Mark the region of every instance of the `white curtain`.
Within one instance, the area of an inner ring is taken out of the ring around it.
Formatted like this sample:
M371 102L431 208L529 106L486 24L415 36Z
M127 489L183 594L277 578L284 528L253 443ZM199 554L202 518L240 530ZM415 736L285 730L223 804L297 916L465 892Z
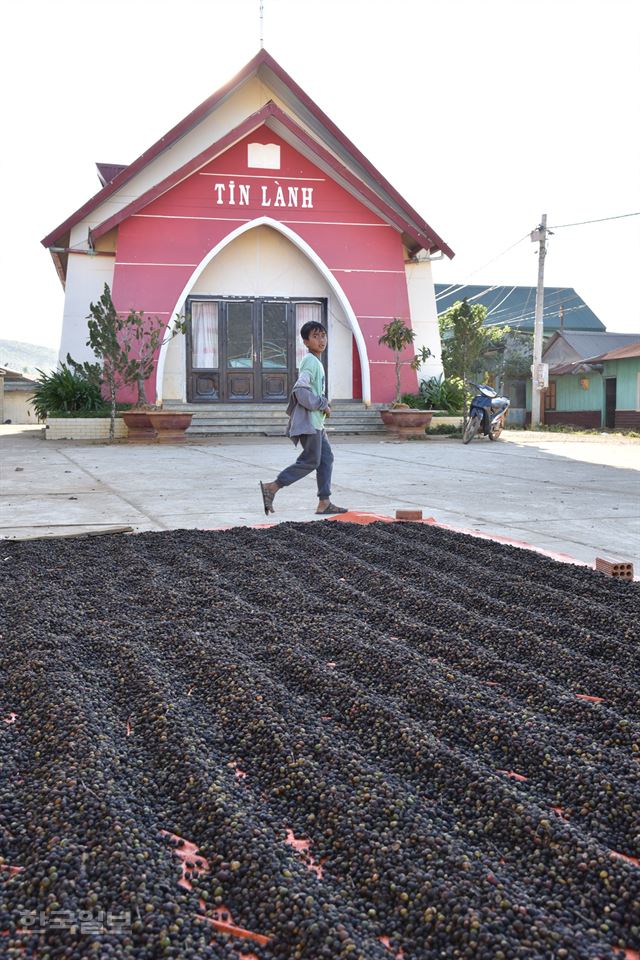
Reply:
M218 367L218 303L214 301L193 302L191 306L192 350L192 368L197 369L214 369Z
M301 361L308 352L300 336L300 330L304 324L311 321L319 323L322 323L322 304L318 303L296 303L296 318L295 328L296 334L296 368L299 368Z

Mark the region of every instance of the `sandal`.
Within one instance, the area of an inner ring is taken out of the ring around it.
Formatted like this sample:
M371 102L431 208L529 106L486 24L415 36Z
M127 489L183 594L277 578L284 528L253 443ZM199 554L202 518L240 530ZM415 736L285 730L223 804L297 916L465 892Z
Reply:
M271 491L266 488L264 483L260 481L260 486L262 495L264 511L267 516L271 513L274 513L273 502L275 495L275 491Z
M348 508L343 508L338 506L334 504L330 501L326 507L322 510L318 509L316 510L316 514L326 515L341 514L348 512Z

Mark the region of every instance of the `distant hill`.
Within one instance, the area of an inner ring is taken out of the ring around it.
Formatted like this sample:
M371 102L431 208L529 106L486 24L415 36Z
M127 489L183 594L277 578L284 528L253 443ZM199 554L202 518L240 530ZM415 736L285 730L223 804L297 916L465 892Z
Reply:
M23 374L29 377L37 377L37 369L47 372L53 370L57 365L57 351L51 348L17 341L0 339L0 367L4 367Z

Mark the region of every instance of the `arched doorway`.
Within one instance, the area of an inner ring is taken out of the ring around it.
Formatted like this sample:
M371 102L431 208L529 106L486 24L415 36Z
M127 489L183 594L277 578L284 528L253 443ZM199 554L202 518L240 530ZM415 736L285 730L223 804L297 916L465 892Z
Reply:
M354 342L362 378L362 399L367 404L370 400L370 381L366 345L355 314L343 290L327 266L311 247L291 228L269 217L261 217L240 226L212 249L195 269L176 303L172 316L190 311L194 302L218 302L217 327L210 316L208 331L217 337L218 387L212 381L205 389L217 390L220 399L275 400L283 398L290 387L292 355L288 351L284 362L282 356L284 330L299 328L301 308L296 305L326 303L323 308L335 327L334 346L336 363L330 365L334 378L346 375L337 361L348 356L350 365ZM271 228L295 247L306 269L297 269L287 276L284 267L276 281L271 277L271 286L260 287L265 269L248 270L246 260L231 257L229 248L235 241L260 227ZM183 373L179 387L176 382L178 371L177 349L185 349L175 341L162 347L157 368L157 398L193 399L193 384L182 359ZM229 317L240 323L234 327L239 336L228 348ZM225 250L227 269L214 275L215 261ZM348 345L339 345L343 327L348 334ZM271 355L265 358L264 348L265 338L269 341ZM303 283L305 274L316 277L316 283ZM221 351L221 337L225 338L225 356ZM280 364L279 369L273 365L274 359ZM187 347L193 352L192 340ZM214 343L207 346L215 352Z

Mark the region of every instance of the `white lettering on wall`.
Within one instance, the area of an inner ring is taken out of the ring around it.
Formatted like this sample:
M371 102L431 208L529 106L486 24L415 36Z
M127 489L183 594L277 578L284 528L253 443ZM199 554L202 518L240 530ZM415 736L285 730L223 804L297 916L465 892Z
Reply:
M285 189L279 185L264 184L259 186L259 202L261 207L276 207L295 208L299 207L313 209L313 197L314 187L305 187L289 186ZM232 179L228 184L222 183L214 183L215 199L216 205L243 206L251 206L252 184L237 183Z

